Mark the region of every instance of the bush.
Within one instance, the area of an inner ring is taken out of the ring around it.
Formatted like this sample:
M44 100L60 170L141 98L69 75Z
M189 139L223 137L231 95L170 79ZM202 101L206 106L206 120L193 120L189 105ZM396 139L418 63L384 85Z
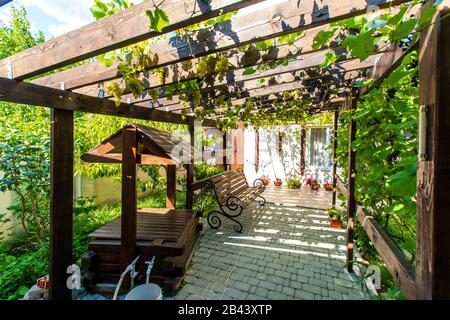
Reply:
M196 180L202 180L221 173L224 172L224 168L220 166L215 166L207 164L203 162L194 165L194 169L195 175Z

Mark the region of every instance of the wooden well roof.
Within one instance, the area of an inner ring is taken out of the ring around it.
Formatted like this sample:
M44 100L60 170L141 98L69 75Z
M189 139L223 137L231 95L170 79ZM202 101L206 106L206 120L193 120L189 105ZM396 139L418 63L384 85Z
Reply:
M169 132L160 130L155 128L132 123L128 123L125 127L109 137L99 144L81 156L82 161L93 163L122 163L122 142L123 131L127 128L136 128L138 135L137 148L138 160L138 164L178 164L182 163L183 153L191 147L187 142Z

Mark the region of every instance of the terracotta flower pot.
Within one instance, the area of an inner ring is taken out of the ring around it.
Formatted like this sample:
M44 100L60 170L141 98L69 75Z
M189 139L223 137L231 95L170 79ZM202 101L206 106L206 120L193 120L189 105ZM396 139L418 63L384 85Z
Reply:
M282 185L282 181L274 181L274 185L278 187Z
M320 185L311 185L311 189L314 190L319 190L320 189Z
M330 226L335 229L341 229L342 227L342 222L338 219L330 219Z
M333 191L333 185L331 184L325 184L324 187L325 190L328 191Z

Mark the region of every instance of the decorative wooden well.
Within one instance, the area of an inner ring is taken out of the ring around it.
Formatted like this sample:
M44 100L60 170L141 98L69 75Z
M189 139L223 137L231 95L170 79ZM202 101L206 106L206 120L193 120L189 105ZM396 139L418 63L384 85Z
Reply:
M136 284L145 281L146 262L156 257L150 280L160 285L168 295L172 295L181 283L197 242L202 225L198 223L201 212L184 209L176 209L176 166L182 162L183 150L190 147L183 141L174 137L168 132L136 124L129 124L80 157L84 162L105 163L122 163L122 215L90 234L89 253L82 259L87 271L84 276L84 285L87 290L104 293L109 293L114 290L121 274L136 257L140 256L136 268L140 275L135 280ZM136 171L138 165L151 165L162 164L167 167L167 195L166 208L160 209L137 208ZM130 282L125 280L124 289Z

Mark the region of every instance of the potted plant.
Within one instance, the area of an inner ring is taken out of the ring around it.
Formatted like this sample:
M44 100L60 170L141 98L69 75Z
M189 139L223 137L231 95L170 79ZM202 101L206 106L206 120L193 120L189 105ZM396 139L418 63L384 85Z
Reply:
M274 185L278 187L282 185L282 180L278 178L276 178L275 182L274 180Z
M291 178L287 180L287 187L290 189L296 189L301 188L302 183L301 182L300 178Z
M333 185L331 183L327 182L323 185L323 186L326 191L333 191Z
M311 185L310 186L312 190L319 190L320 188L320 183L319 185L318 180L315 179L311 181Z
M306 186L311 186L312 180L312 178L307 178L305 182Z
M328 217L330 224L331 227L337 229L341 229L342 227L342 223L341 219L342 215L340 211L334 208L327 210L328 214Z
M261 180L264 186L267 186L269 184L270 180L267 176L265 176L265 175L261 177Z

